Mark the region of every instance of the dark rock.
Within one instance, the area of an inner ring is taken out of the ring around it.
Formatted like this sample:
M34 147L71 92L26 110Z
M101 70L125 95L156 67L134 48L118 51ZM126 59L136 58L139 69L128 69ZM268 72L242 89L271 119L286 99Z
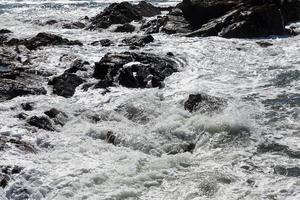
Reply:
M116 137L113 132L109 131L108 130L106 137L106 141L111 144L116 145L117 144L116 141Z
M164 151L168 154L173 155L180 153L188 152L192 153L195 147L195 144L193 143L181 143L179 144L173 144L167 145L164 147Z
M142 47L149 43L153 42L154 40L153 36L151 35L143 35L141 36L134 36L129 38L125 38L122 42L126 43L128 45Z
M58 125L64 126L68 118L67 114L61 111L54 108L53 108L49 110L44 112L44 114L45 114L55 122L55 124L60 124Z
M21 40L17 39L13 39L9 40L6 44L11 46L14 45L22 45L26 46L29 50L35 50L39 48L39 47L55 45L77 45L81 46L83 44L77 40L73 41L71 41L69 40L53 34L47 33L40 33L36 35L36 36L29 39L25 39Z
M74 74L69 73L65 73L61 75L53 78L53 79L48 82L49 85L53 85L53 93L58 95L61 96L68 98L73 96L75 92L77 86L81 85L84 81L83 79L78 76Z
M285 154L290 157L293 158L300 158L300 151L295 151L289 148L288 146L280 144L270 141L266 141L266 142L259 144L257 148L257 152L260 153L266 153L270 152L277 153L281 153Z
M101 46L105 47L110 46L114 43L110 40L108 39L102 39L104 40L100 40L100 42Z
M269 42L263 41L259 41L255 43L259 44L258 45L264 48L268 47L273 46L273 44Z
M191 32L192 29L190 25L186 19L184 17L183 13L180 9L176 8L175 8L164 18L163 27L162 25L161 31L166 33L169 34L183 33L187 33Z
M34 116L30 118L27 121L28 124L32 126L37 127L37 128L46 130L51 131L55 131L55 129L52 124L48 117L43 116L37 117L39 116Z
M25 113L20 113L14 117L17 117L15 118L22 119L23 120L27 118L29 116Z
M31 85L14 80L6 79L0 79L0 101L9 100L19 96L32 95L44 95L47 93L45 89L43 87Z
M118 26L114 31L115 32L129 32L130 33L135 31L135 26L134 26L130 24L126 23L126 24Z
M135 6L138 11L139 12L141 16L146 17L153 17L153 16L161 14L161 12L160 8L156 7L151 4L144 1L140 1L142 2L139 2L139 4Z
M274 173L276 174L283 175L289 177L300 177L300 168L298 167L290 167L276 166L274 169Z
M70 22L72 23L67 23L63 25L63 28L66 29L81 29L85 28L85 24L81 22Z
M9 34L13 32L7 29L0 29L0 35L3 34Z
M184 104L184 108L190 112L200 111L201 112L212 112L219 111L226 106L226 101L223 99L218 97L214 97L206 94L201 93L199 94L191 94L188 99Z
M95 63L94 77L103 80L110 82L118 83L123 86L131 88L159 87L162 83L165 78L169 76L173 73L177 71L178 67L177 63L172 60L168 58L158 56L153 54L143 53L123 52L125 53L109 53L104 56L99 62Z
M129 23L133 21L140 20L144 17L148 17L160 14L160 11L149 3L143 2L137 5L133 5L127 2L123 2L119 3L113 3L102 12L96 16L91 19L91 24L88 29L95 29L108 28L110 25L115 24L124 24Z
M108 39L101 39L103 40L93 42L92 44L91 42L91 45L95 46L100 44L101 46L106 47L110 46L114 43L110 40Z
M218 18L224 15L229 11L235 6L238 4L238 1L210 0L200 0L190 1L188 0L183 2L177 6L182 12L184 16L184 17L194 29L198 29L199 28L204 24L208 22L212 19Z
M19 174L23 169L22 167L16 166L12 166L6 165L8 166L0 166L0 187L5 188L8 184L8 183L15 174Z
M34 109L33 108L34 104L30 102L26 102L28 103L22 103L21 105L22 109L26 111L30 111Z
M159 16L155 19L153 19L149 21L144 21L142 24L140 29L144 31L145 31L146 34L150 34L157 33L159 32L161 27L165 24L167 17L163 17Z
M46 25L53 25L59 22L56 20L55 20L52 19L47 21L43 24Z
M6 43L8 39L8 34L13 33L9 30L7 29L0 29L0 45L2 45Z
M222 12L218 13L218 9L214 8L213 16L216 12L222 16L214 16L206 23L202 20L198 25L199 19L192 17L187 17L187 19L194 29L200 28L186 36L219 36L229 38L243 38L266 37L272 35L285 35L289 33L284 26L291 22L291 18L295 19L299 19L299 14L294 14L300 10L300 1L287 1L283 4L280 4L277 0L261 1L247 0L249 1L237 1L233 2L232 7L228 12L222 14ZM195 15L198 15L197 10L205 8L200 1L197 1L197 6L192 4L186 3L190 5L182 8L186 13L192 12L191 10L195 9ZM285 14L286 12L284 7L288 7L290 9L287 13L294 13L292 18L289 14ZM224 11L231 7L229 4ZM288 6L290 5L294 5L294 7Z
M65 70L64 74L65 73L76 73L78 71L86 71L88 70L84 67L87 65L89 65L89 62L81 60L82 59L76 59L71 65L69 69Z
M0 151L2 151L6 149L11 148L11 146L14 146L19 149L25 152L34 153L38 152L37 151L34 147L34 146L26 142L22 141L18 139L13 138L9 138L1 136L0 137Z
M107 88L113 86L113 81L107 80L101 80L93 87L96 88Z

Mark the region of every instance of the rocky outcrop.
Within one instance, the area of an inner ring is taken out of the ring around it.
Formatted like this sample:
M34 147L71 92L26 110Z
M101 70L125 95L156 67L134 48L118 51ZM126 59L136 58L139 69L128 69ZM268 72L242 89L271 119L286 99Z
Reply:
M29 50L35 50L39 48L39 47L57 45L77 45L81 46L83 44L77 40L72 41L57 35L42 32L33 37L29 39L16 39L14 38L10 40L5 44L13 46L16 45L22 45L26 46Z
M169 34L180 33L186 33L185 36L199 36L203 37L210 36L219 36L227 38L245 38L264 37L272 35L282 35L293 34L293 31L285 29L285 26L289 23L295 21L300 20L300 2L296 0L285 1L273 0L264 0L260 1L254 0L248 0L244 1L238 0L231 1L227 0L184 0L184 1L171 10L169 14L162 19L158 18L141 26L148 33L153 33L160 30Z
M133 5L128 2L117 3L113 3L102 12L96 16L91 19L91 23L89 27L88 28L93 30L96 29L100 29L107 28L113 24L124 24L129 23L133 21L141 20L144 17L149 17L154 16L160 14L160 9L155 7L152 5L143 1L137 5Z
M99 62L95 63L94 77L101 80L101 86L105 87L108 86L119 84L126 87L133 88L160 87L161 87L164 80L167 77L178 70L178 64L171 59L167 57L160 57L154 54L142 53L125 52L123 53L109 53L104 56Z
M205 112L209 112L207 113L219 111L226 106L226 102L224 99L217 97L212 96L205 94L201 93L199 94L191 94L188 99L184 104L184 108L190 112L196 112L196 111L204 113Z
M65 73L61 75L53 78L53 79L48 82L48 84L53 86L53 93L58 95L61 96L68 98L73 96L75 92L76 88L84 82L84 80L75 74L69 73Z

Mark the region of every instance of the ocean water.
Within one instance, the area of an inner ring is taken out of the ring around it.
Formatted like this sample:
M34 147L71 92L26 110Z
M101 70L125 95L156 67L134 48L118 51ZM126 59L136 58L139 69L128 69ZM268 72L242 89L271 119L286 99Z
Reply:
M44 200L78 200L202 200L206 199L231 200L243 199L294 200L300 199L300 183L299 174L276 173L276 167L291 168L300 167L300 160L287 153L279 152L257 152L259 144L273 142L288 146L291 151L300 152L300 36L285 38L274 37L248 40L244 39L227 39L215 37L201 38L190 38L160 34L153 34L155 41L140 50L161 55L173 52L181 70L166 79L164 88L140 89L130 89L122 87L110 88L111 92L103 95L103 89L91 89L85 92L79 86L72 98L67 98L51 95L51 86L45 85L49 95L20 97L0 103L0 135L20 139L34 145L38 150L36 154L30 154L13 147L5 151L0 151L0 165L17 165L25 168L20 174L14 177L6 188L0 188L0 200ZM119 45L122 39L133 34L116 33L106 30L102 32L61 28L62 23L94 16L111 3L122 1L102 0L0 0L0 28L6 28L13 31L13 37L23 38L33 36L39 32L48 32L61 35L69 39L78 39L85 44L81 47L47 47L32 52L30 67L57 75L62 73L76 57L93 63L101 59L106 53L128 51L128 47ZM54 108L64 111L70 118L65 126L54 132L30 128L25 122L14 117L22 111L20 104L24 102L34 102L34 110L26 112L29 116L42 115L44 111ZM184 110L184 102L190 94L200 92L228 99L228 106L220 113L190 113ZM164 150L191 141L195 143L196 147L193 153L166 154ZM120 144L115 146L100 139L109 131L114 132ZM109 47L93 46L89 43L109 37L116 45ZM175 5L178 1L170 1L156 0L151 2L156 5L165 6ZM270 42L274 45L264 49L256 43L260 41ZM96 81L91 78L92 68L83 74L91 83ZM60 22L53 25L41 25L51 18ZM95 123L94 116L99 119Z

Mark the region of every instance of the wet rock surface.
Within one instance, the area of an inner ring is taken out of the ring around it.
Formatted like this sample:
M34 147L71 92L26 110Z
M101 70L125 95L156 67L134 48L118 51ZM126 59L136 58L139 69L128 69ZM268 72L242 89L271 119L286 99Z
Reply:
M115 32L129 32L130 33L135 31L135 26L132 25L127 23L128 24L121 25L117 27L114 31Z
M88 29L100 29L107 28L113 24L124 24L129 23L133 21L141 20L144 17L149 17L160 14L160 9L157 8L150 4L143 1L144 2L141 2L137 5L133 5L128 2L114 3L112 4L99 14L91 19L91 24Z
M12 39L7 42L7 45L22 45L26 46L29 50L35 50L39 48L40 47L46 46L61 45L77 45L81 46L83 44L77 40L73 41L67 39L60 36L49 33L42 32L36 35L36 36L29 39Z
M172 60L168 58L160 57L156 55L152 54L143 53L123 52L125 53L109 53L104 56L99 62L95 63L94 77L103 81L102 83L104 84L113 82L115 84L119 84L126 87L133 88L158 87L162 86L163 80L170 75L178 70L177 64Z
M26 153L36 153L37 151L33 145L27 142L21 140L17 138L8 137L4 136L0 136L0 151L4 151L8 149L12 148L12 146Z
M293 31L285 28L286 25L292 22L300 19L299 13L300 7L300 3L296 0L280 2L276 0L264 1L257 1L253 0L241 1L237 0L233 1L222 0L218 1L212 0L205 1L197 0L193 1L189 0L185 0L172 9L165 17L152 20L143 25L142 28L146 33L156 33L160 31L170 34L181 33L185 33L186 36L198 36L202 37L213 36L219 36L227 38L243 38L266 37L272 35L294 35Z
M99 41L95 41L90 44L94 46L101 45L103 47L108 47L114 44L111 40L107 39L103 39Z
M48 120L50 119L44 116L32 116L34 117L30 117L27 121L28 124L35 127L49 131L55 131L55 129L52 124L50 120Z
M128 45L133 46L142 47L149 43L153 42L154 40L153 36L151 35L143 35L141 36L133 36L129 38L125 38L122 42Z
M54 123L59 125L64 126L68 119L68 115L62 111L61 111L57 109L53 108L49 110L44 112L44 114L48 116L48 117L54 121Z
M73 96L75 92L76 88L84 82L84 80L75 74L69 73L65 73L61 75L53 78L53 79L48 82L48 84L53 86L53 93L58 95L61 96L68 98Z
M184 109L189 111L190 112L197 112L195 111L204 112L202 113L206 112L209 113L219 111L226 106L226 102L225 100L218 97L211 96L203 93L199 93L201 94L193 94L189 95L188 99L184 104Z
M47 93L45 89L43 87L37 86L31 85L33 86L29 86L25 83L13 80L7 79L0 79L0 101L9 100L19 96L34 95L44 95Z

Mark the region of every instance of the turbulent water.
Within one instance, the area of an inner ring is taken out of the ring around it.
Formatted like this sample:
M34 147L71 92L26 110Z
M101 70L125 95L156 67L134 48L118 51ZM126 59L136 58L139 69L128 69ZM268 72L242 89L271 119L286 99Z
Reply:
M19 97L0 104L0 134L21 139L35 145L39 151L35 154L27 154L15 148L0 152L0 165L15 165L24 167L23 171L13 179L5 189L0 188L0 200L33 198L34 199L60 200L67 199L111 200L132 199L152 200L249 199L280 199L295 200L300 199L300 183L299 174L290 176L283 173L275 173L276 167L291 168L300 167L300 159L281 152L257 152L258 145L269 141L288 146L291 151L300 152L300 36L285 38L268 38L254 40L236 39L225 39L216 37L202 38L190 38L160 34L154 34L155 41L141 50L162 55L173 52L182 69L166 79L164 89L130 89L122 87L110 88L111 92L103 95L103 89L91 89L85 92L79 86L73 98L67 98L51 95L51 86L45 85L49 95ZM98 13L111 3L122 1L104 0L0 0L0 28L10 29L15 37L22 38L29 37L43 31L58 34L70 39L77 39L83 42L84 46L64 47L46 47L33 52L31 68L60 75L76 57L93 63L99 61L105 53L128 51L128 46L116 45L109 47L93 46L89 44L100 39L108 38L117 44L126 36L131 34L113 33L108 30L100 32L95 31L62 29L60 24L40 26L49 19L75 21L86 16L91 17ZM40 115L51 108L56 108L65 112L70 118L66 125L56 132L41 130L34 131L25 122L14 117L22 111L20 104L24 102L34 102L34 111L28 111L27 115ZM229 103L223 112L212 114L190 113L184 109L184 102L190 94L201 92L227 99ZM164 153L164 149L186 142L193 141L197 144L193 153L188 152L171 155ZM120 144L116 146L100 139L109 130L116 134ZM152 0L153 4L163 6L176 5L176 1ZM256 41L268 41L274 45L264 48L258 45ZM91 77L89 71L82 76Z

